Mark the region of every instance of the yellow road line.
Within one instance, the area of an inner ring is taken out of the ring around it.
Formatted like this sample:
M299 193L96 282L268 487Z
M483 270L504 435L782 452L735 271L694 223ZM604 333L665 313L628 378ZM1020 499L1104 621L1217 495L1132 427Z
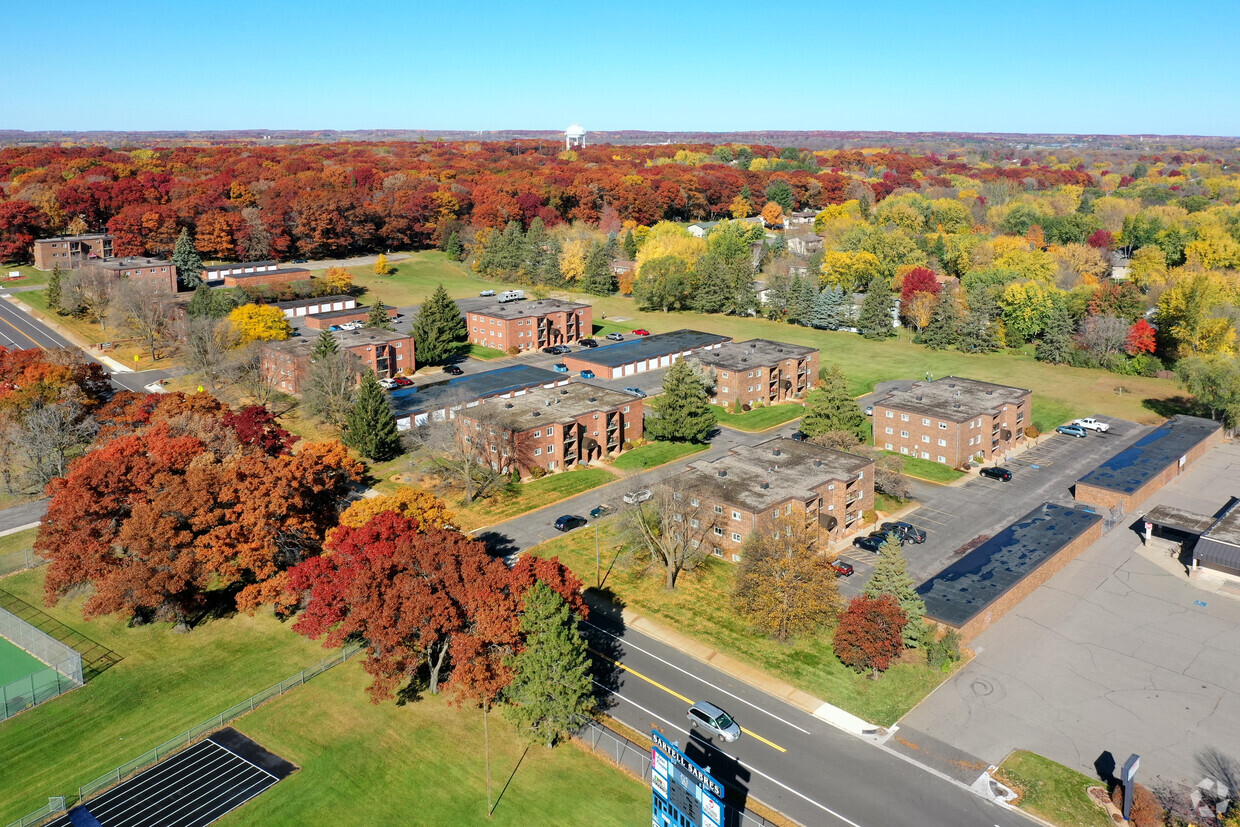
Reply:
M11 322L0 318L0 323L2 323L16 332L22 335L33 343L37 348L45 350L47 349Z
M742 732L752 737L781 752L787 752L786 749L747 729L742 727Z

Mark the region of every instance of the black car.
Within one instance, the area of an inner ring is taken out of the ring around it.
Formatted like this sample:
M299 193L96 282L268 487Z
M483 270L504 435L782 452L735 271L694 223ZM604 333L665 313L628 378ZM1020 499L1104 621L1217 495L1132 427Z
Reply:
M1003 481L1009 481L1013 478L1011 472L1008 468L997 467L984 467L979 470L979 475L981 476Z
M461 375L465 372L458 366L449 364L443 368L444 373L451 375Z
M587 348L595 348L599 346L596 340L592 338L579 339L578 344L579 346Z
M878 553L886 537L876 537L872 535L861 537L854 538L852 545L855 547L876 553Z
M587 520L581 516L573 515L563 515L555 521L554 527L561 532L567 532L580 527L587 525Z
M308 263L307 259L303 258L293 259L292 263L301 264Z
M542 352L549 354L556 355L560 354L560 349L558 345L555 345L542 348Z
M598 519L611 513L611 507L605 504L601 504L593 508L589 513L591 518Z
M927 536L925 530L918 528L907 522L901 521L894 522L885 522L881 524L880 529L884 532L890 532L898 534L905 544L911 543L920 544L925 542Z
M796 430L792 432L792 433L790 438L796 441L805 441L808 437L800 430Z

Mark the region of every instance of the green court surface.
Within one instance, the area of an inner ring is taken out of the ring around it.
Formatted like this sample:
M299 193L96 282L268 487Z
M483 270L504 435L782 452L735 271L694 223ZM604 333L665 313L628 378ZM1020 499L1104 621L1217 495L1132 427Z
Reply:
M49 669L48 665L34 657L4 638L0 636L0 687L19 681L27 685L16 687L25 690L30 685L22 679ZM35 680L38 689L48 684L54 684L56 680L56 673L52 671L46 674L40 674Z

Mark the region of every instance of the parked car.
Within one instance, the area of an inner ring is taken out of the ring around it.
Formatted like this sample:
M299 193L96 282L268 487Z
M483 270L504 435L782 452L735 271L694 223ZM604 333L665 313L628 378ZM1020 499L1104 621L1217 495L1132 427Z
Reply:
M542 348L542 352L547 354L558 355L560 352L558 345L553 345Z
M589 516L594 519L597 519L607 515L612 511L611 507L605 504L600 504L594 508L589 512Z
M399 387L393 378L383 377L377 380L378 384L385 389L391 390Z
M653 495L651 490L647 489L640 489L627 493L623 497L623 501L628 504L638 504L649 500Z
M463 369L456 365L450 364L444 366L443 371L450 375L461 375L464 373Z
M623 335L617 332L613 332L611 333L607 333L605 337L607 340L619 342L624 340Z
M580 377L586 379L591 379L595 378L595 372L589 369L585 369L580 371Z
M794 430L790 436L790 438L796 441L805 441L807 437L800 429Z
M559 348L558 353L562 355L564 354L568 354L572 352L572 348L566 345L559 345L558 348Z
M1071 424L1088 430L1092 430L1105 433L1109 430L1109 424L1088 416L1087 418L1075 419Z
M867 405L864 409L864 414L868 417L872 417L874 412L873 405Z
M623 389L623 391L637 397L644 398L646 397L646 393L639 388L635 387L627 387Z
M649 331L645 329L636 329L631 332L637 336L647 336L651 335Z
M880 531L886 533L894 533L900 536L904 543L911 543L920 544L925 542L927 536L925 530L920 529L905 521L896 521L894 522L883 522L880 526Z
M1010 469L994 466L996 467L984 467L979 470L979 475L981 476L1007 482L1013 478Z
M554 528L562 532L567 532L580 527L587 525L587 520L581 516L575 515L563 515L556 520L554 524Z
M497 294L494 290L490 290L486 290L480 291L479 296L482 297L493 297Z
M342 330L342 327L338 325L330 325L328 329L329 331L334 332Z
M405 388L413 386L414 382L409 378L401 376L392 377L392 381L400 388Z
M1087 432L1083 427L1073 424L1059 426L1055 429L1057 433L1078 438L1087 438Z
M568 373L569 371L568 367L563 363L557 363L553 365L553 371L560 373Z
M733 742L737 740L741 733L740 727L731 716L720 708L707 702L699 702L692 704L688 711L688 718L692 729L700 727L727 742Z
M595 348L599 346L596 340L592 338L579 339L578 344L579 346L587 348Z
M884 541L882 537L876 537L872 535L854 538L852 545L857 548L873 552L878 553Z
M301 264L308 263L308 260L304 258L300 258L292 260L292 263Z
M832 561L830 564L838 576L848 577L854 575L854 568L852 564L842 560Z

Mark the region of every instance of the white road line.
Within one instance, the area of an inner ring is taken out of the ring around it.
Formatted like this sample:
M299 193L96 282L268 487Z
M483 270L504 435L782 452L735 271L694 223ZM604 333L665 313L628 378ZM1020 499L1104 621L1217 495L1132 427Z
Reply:
M796 790L749 765L745 764L737 757L711 744L713 748L734 761L740 766L768 780L841 821L851 827L861 827L861 825L842 815ZM687 737L693 737L693 734L679 725L673 724L655 713L615 692L609 693L620 698L626 702L663 722L673 729L685 733Z
M239 760L258 769L274 779L279 780L276 776L263 768L239 755L231 750L210 739L206 739L217 747L234 756Z
M695 674L648 651L588 621L583 621L588 625L622 642L626 648L631 647L692 678L701 682L715 690L722 693L767 715L805 734L813 734L809 731L761 707L756 704L727 690L717 686Z

